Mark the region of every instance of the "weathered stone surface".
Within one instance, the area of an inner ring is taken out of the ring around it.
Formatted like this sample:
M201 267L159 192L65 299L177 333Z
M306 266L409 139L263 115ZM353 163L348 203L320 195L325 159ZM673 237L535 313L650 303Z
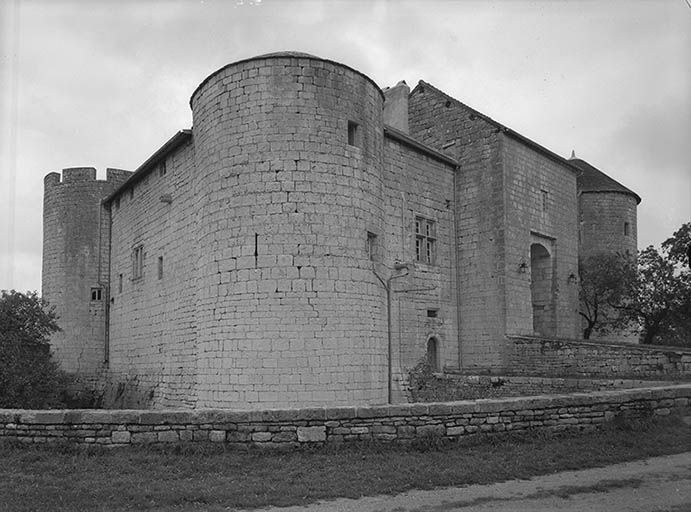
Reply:
M208 439L210 442L214 442L216 443L221 442L225 442L226 438L226 431L220 430L213 430L208 433Z
M322 442L326 440L326 426L314 426L312 427L299 427L297 430L297 437L299 442Z
M118 444L123 443L130 443L131 437L131 433L128 431L114 431L111 435L111 439L112 443Z

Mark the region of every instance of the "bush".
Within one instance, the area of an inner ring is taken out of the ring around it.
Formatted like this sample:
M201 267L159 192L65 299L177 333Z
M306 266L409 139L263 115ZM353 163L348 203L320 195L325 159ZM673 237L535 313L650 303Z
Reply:
M34 409L63 407L63 398L68 382L67 376L59 370L58 365L52 360L48 340L49 335L59 330L54 312L44 300L30 292L26 294L14 291L2 291L0 298L0 408L21 408Z

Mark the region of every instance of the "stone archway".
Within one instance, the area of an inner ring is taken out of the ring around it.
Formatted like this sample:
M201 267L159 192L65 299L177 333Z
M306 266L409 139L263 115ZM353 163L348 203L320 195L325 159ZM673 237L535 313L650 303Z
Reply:
M539 243L533 243L530 248L531 264L531 295L533 315L533 332L538 335L547 336L554 336L556 332L554 317L554 302L553 283L554 279L553 262L552 256L547 248L543 245Z

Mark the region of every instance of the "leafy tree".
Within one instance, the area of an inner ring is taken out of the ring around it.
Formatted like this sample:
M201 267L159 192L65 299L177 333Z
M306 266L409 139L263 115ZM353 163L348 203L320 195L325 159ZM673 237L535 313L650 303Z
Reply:
M669 238L661 244L661 252L650 246L639 253L638 262L638 274L633 301L626 308L628 317L640 323L643 329L642 336L642 343L670 344L691 346L691 272L688 266L688 249L691 242L691 223L686 223Z
M53 309L33 291L25 294L13 290L9 292L2 291L0 297L0 408L43 408L58 407L62 405L61 393L66 383L66 378L51 357L48 339L51 334L58 331L57 318Z
M623 254L599 253L588 257L579 262L580 285L579 289L580 307L579 314L584 318L586 325L583 332L583 339L589 339L594 332L604 334L625 328L629 321L629 317L621 312L621 308L630 301L631 294L636 278L635 264L631 258Z

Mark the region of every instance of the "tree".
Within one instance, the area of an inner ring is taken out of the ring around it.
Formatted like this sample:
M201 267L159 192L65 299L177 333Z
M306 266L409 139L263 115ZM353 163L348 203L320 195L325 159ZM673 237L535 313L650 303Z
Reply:
M661 252L650 246L639 253L638 262L638 273L633 300L626 308L628 318L639 322L643 329L642 336L642 344L670 344L691 346L691 272L688 266L687 253L691 240L691 223L686 223L669 238L661 244Z
M579 313L584 319L586 323L583 333L583 338L588 340L595 331L604 334L625 328L629 322L629 318L621 310L624 305L630 301L631 294L636 277L635 265L631 257L621 254L599 253L588 257L579 262L579 288L580 308Z
M50 335L59 330L56 314L50 306L34 292L24 294L13 290L9 292L2 291L0 297L0 408L43 408L58 407L62 405L62 392L66 383L66 378L51 357L48 340Z

